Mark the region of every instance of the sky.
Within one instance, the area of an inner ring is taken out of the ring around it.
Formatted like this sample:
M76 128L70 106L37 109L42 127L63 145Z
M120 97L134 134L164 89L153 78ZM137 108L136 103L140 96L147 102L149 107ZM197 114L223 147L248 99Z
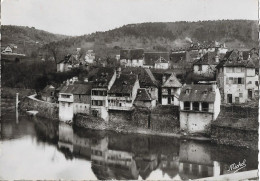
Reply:
M55 33L69 35L80 35L92 33L98 31L105 31L119 27L128 24L148 22L163 22L186 21L233 19L241 19L258 20L258 0L1 0L2 4L1 18L2 17L1 23L4 25L16 25L33 27Z

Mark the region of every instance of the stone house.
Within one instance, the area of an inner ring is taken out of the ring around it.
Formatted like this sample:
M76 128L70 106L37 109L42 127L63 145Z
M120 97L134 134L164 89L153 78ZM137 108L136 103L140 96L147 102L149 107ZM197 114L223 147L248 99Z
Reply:
M150 93L149 93L147 89L143 88L139 88L137 91L137 95L135 100L134 105L138 107L145 107L151 109L155 107L156 105L156 100L152 98Z
M122 69L122 73L125 74L132 74L137 75L139 80L140 86L140 88L146 88L151 96L151 97L157 101L158 101L158 96L159 92L158 87L159 89L159 84L157 80L155 78L153 74L150 69L139 67L129 67Z
M65 56L63 60L62 60L57 63L57 72L65 72L70 70L78 64L77 60L75 56L71 54L69 54Z
M117 110L128 111L133 109L133 104L137 94L137 91L140 87L139 83L138 76L137 76L133 74L120 74L116 79L110 90L108 92L108 109L111 110Z
M169 67L169 52L145 52L144 55L144 67L147 68L151 68L164 69L168 69Z
M217 67L217 82L220 88L221 93L222 97L222 101L225 103L244 103L258 97L259 87L259 78L256 72L256 67L251 59L244 60L242 53L236 50L231 50L233 51L228 52L220 63Z
M174 105L178 106L179 104L179 97L181 90L182 85L179 81L174 74L171 74L171 75L167 80L165 74L163 77L163 82L161 90L162 99L161 101L162 105Z
M120 51L120 65L128 67L142 67L144 63L144 50L142 49L124 49Z
M206 133L210 127L211 123L216 119L220 111L220 107L221 99L219 90L216 84L209 85L196 84L192 85L185 85L182 89L179 99L180 103L180 128L186 132L191 133Z
M89 64L93 64L95 59L95 52L94 54L93 50L88 50L86 53L85 58L85 62Z
M51 85L47 85L41 92L41 96L42 100L43 100L47 102L55 102L55 94L56 90L55 92L55 87Z
M58 97L59 105L59 120L65 122L74 120L73 119L75 114L80 113L88 114L90 113L91 101L91 90L92 86L91 83L77 84L76 83L72 85L66 85L62 87L59 93L59 99Z
M107 121L109 117L108 112L108 91L110 90L116 79L116 72L113 68L107 67L99 67L101 68L94 69L89 73L88 77L88 81L93 83L92 89L91 92L91 109L92 115L100 117Z
M217 52L208 52L201 57L201 58L194 62L193 66L193 70L194 74L199 75L204 77L213 78L215 77L216 70L216 66L218 65L220 60L222 60L225 54L221 54Z

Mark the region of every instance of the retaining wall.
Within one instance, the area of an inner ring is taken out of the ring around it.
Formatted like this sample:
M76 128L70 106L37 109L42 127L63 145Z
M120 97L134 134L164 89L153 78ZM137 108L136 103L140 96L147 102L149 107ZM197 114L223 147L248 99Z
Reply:
M58 105L55 103L51 103L36 99L35 96L37 95L34 95L26 97L20 101L20 106L19 104L20 109L25 111L28 110L34 110L38 111L38 112L37 116L52 119L58 119Z

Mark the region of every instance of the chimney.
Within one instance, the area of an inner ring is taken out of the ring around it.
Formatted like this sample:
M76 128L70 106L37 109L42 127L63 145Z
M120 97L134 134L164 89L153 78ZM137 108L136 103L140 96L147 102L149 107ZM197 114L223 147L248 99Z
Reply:
M212 91L215 92L217 88L217 87L216 83L213 83L212 86Z
M118 67L117 72L117 78L119 78L121 74L121 67Z
M166 76L164 74L162 78L162 83L165 83L166 81Z
M215 57L215 62L217 62L218 64L219 60L219 56L217 54Z

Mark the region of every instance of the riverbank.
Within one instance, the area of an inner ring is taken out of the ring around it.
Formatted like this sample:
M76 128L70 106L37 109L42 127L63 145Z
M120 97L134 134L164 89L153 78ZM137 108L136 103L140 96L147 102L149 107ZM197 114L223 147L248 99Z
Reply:
M245 147L256 150L258 149L258 129L259 125L258 120L258 113L259 107L256 106L254 107L250 105L241 106L239 105L229 106L221 106L221 111L216 121L213 122L211 126L211 137L212 141L218 144L222 144L243 147Z
M198 135L192 134L194 135L188 135L184 133L180 132L179 128L176 128L174 132L162 132L146 128L140 127L130 123L109 121L107 122L104 121L100 118L87 115L79 114L75 116L74 124L76 127L90 129L95 130L114 131L118 133L135 134L154 135L158 136L162 136L173 137L183 139L188 139L206 141L210 141L211 139L202 135L196 134Z

